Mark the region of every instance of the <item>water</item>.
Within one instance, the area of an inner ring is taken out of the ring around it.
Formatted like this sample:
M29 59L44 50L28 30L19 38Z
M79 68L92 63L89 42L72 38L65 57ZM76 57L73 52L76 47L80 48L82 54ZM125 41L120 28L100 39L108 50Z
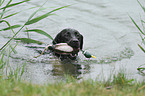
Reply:
M60 7L65 5L74 4L67 8L54 12L57 14L49 17L35 24L28 26L27 25L28 29L38 28L43 30L49 33L54 38L58 32L65 28L73 28L79 31L84 37L84 50L88 51L97 57L96 59L92 59L88 60L79 52L79 60L74 62L62 62L57 58L50 54L46 54L38 58L32 58L40 54L35 50L44 50L39 48L36 49L24 47L27 46L34 46L30 44L28 45L21 43L16 47L17 54L12 54L10 59L11 65L15 67L19 64L27 63L23 77L26 81L30 81L34 83L42 83L53 82L61 80L65 80L64 74L66 73L73 76L79 80L84 79L91 79L95 80L96 78L100 80L109 78L113 74L119 71L123 71L127 74L129 78L134 78L138 80L143 80L145 77L139 74L138 75L137 67L145 62L145 54L141 51L137 45L137 43L141 44L141 40L138 34L138 31L130 20L129 15L133 17L137 23L141 26L140 21L140 16L143 16L143 12L136 0L88 0L70 0L72 1L65 0L61 1L53 0L48 0L44 7L49 9L39 12L36 16L41 15L55 8ZM24 24L28 18L36 9L25 11L12 18L8 19L10 23L11 21L11 25L16 24ZM19 11L19 9L25 9L42 5L46 0L32 0L28 3L20 6L14 7L12 12L15 11ZM51 40L44 36L40 36L40 34L35 33L31 33L30 36L33 39L39 40L50 44ZM9 38L5 38L13 35L8 31L4 33L0 32L0 42L1 47ZM16 37L27 37L26 33L22 32ZM13 1L17 2L20 0L13 0ZM6 26L7 25L3 25L2 28ZM41 46L46 46L45 44ZM144 4L145 2L141 2ZM39 46L41 45L34 45ZM14 44L14 42L11 43Z

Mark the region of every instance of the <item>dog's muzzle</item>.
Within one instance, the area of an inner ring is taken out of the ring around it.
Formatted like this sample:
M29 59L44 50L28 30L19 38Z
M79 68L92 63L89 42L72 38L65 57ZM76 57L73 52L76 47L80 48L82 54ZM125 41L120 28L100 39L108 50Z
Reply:
M78 39L73 39L69 41L68 44L70 46L75 49L80 49L80 43Z

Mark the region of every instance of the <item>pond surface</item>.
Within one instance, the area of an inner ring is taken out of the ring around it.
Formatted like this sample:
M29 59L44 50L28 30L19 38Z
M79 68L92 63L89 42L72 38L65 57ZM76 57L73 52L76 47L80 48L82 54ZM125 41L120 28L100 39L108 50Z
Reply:
M61 80L65 80L65 73L71 75L80 80L85 79L91 79L95 80L96 78L100 80L105 79L106 81L109 77L118 72L122 72L126 73L129 78L134 78L138 80L144 80L145 77L139 74L138 75L137 67L140 65L145 63L145 55L136 44L141 43L141 40L137 29L131 21L129 15L133 17L136 22L140 25L140 16L142 16L143 12L137 1L138 0L76 0L49 0L43 7L48 9L38 12L37 16L45 13L55 8L63 6L72 4L72 6L63 9L54 13L57 15L53 15L35 24L26 27L29 29L37 28L45 31L53 37L55 37L58 32L65 28L73 28L79 31L84 37L84 50L88 51L97 57L96 59L87 59L79 52L79 60L74 62L66 61L62 62L57 58L50 54L46 54L41 56L37 58L32 58L40 54L36 51L41 51L45 49L39 48L28 48L25 46L47 46L45 45L27 44L19 43L16 48L17 54L12 54L10 60L11 65L15 67L18 65L22 66L25 63L27 63L23 77L24 80L33 82L34 83L48 83L57 81ZM16 24L24 24L28 18L36 9L32 9L23 12L9 19L9 22L11 22L11 25ZM25 9L42 5L46 0L32 0L25 4L13 8L12 12L20 11L20 9ZM49 45L52 41L46 37L36 33L30 33L30 38L41 41L45 42ZM0 47L8 40L7 36L8 37L12 36L12 32L0 33ZM16 36L22 38L27 37L26 33L21 32ZM17 2L20 0L13 0L13 2ZM2 28L6 27L5 25L0 27ZM15 44L13 41L11 45ZM144 4L145 2L141 2Z

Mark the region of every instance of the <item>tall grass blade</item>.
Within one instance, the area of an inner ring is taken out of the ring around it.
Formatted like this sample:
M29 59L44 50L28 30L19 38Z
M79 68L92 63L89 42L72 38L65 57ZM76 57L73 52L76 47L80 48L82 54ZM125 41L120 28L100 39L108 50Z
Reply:
M16 35L24 28L25 24L19 29L20 30L16 32L13 36L13 37L10 38L0 49L1 50L3 50L11 41L12 40L13 40ZM38 12L41 8L48 0L42 5L42 6L31 15L28 19L28 21ZM0 21L0 23L2 22L4 21Z
M13 72L12 77L14 76L14 77L17 81L18 77L18 73L20 69L18 65L17 66L16 70L12 71Z
M29 19L32 19L37 12L41 10L42 6L45 5L45 4L48 0L42 5L33 13L32 14L28 19L28 21L26 23L29 21L31 20ZM25 23L25 25L26 25L26 24Z
M30 9L37 8L35 7L30 7L32 8L25 9L21 11L13 13L7 16L3 17L3 19L5 19L11 17L15 15L17 15L17 14Z
M35 18L25 23L27 24L24 25L29 25L37 22L53 14L51 14L51 13L59 10L67 7L71 5L67 5L67 6L60 7L53 10L45 14Z
M0 23L6 22L8 21L2 20L0 20Z
M12 28L9 22L5 20L1 20L0 23L5 22L9 27L14 34L15 34L14 30L13 29L15 28ZM17 27L19 26L15 26L13 27ZM5 28L4 27L4 29L5 29ZM1 28L1 30L2 30L2 29Z
M27 24L24 25L30 25L36 23L41 20L47 17L48 16L52 15L54 14L50 14L46 16L43 15L39 17L37 17L25 23Z
M0 69L3 69L6 64L5 61L4 63L0 65Z
M1 55L0 66L0 70L2 68L4 64L3 65L4 61L4 54Z
M0 1L0 6L3 4L5 0L2 1L0 0L1 2Z
M13 40L18 33L23 29L26 23L13 35L14 36L10 38L0 49L1 50L3 50L11 41L12 40ZM41 8L48 0L37 10L29 17L27 22L38 12Z
M141 70L144 71L145 69L144 67L140 68L137 68L137 70Z
M145 7L143 7L141 3L137 0L144 12L145 12Z
M145 42L144 39L141 34L139 34L142 40L142 42L145 46Z
M15 55L17 52L15 49L19 42L18 41L14 47L10 46L12 50L11 50L9 54L11 54L13 51Z
M142 23L145 23L145 21L141 20Z
M5 5L8 6L12 1L13 0L8 0L10 1ZM5 12L6 8L5 9L4 7L2 12ZM2 18L4 14L2 14L0 18L1 19Z
M43 35L46 36L52 40L54 39L49 35L49 34L42 30L38 29L33 29L29 30L25 30L24 32L35 32Z
M23 74L25 69L26 63L25 63L22 68L20 75L21 77Z
M30 38L29 33L27 30L29 29L26 27L27 37L28 38Z
M12 14L11 14L2 18L3 19L5 19L13 16L21 12L17 12Z
M8 27L0 30L0 31L4 31L17 28L21 27L21 25L15 25Z
M131 16L129 16L132 21L138 29L144 36L145 34L136 23Z
M4 7L0 8L0 10L4 9L18 5L29 1L31 0L26 0L16 3L12 3L14 4L7 5ZM13 0L11 0L11 1L12 1Z
M13 39L18 40L24 43L29 43L27 44L31 43L35 43L40 45L44 43L36 40L35 40L27 38L15 38Z
M6 64L4 61L3 63L4 55L3 53L0 64L0 69L2 69Z
M15 55L17 53L15 49L10 45L9 47L11 48L11 53L10 51L9 55L13 52Z
M138 45L143 52L145 53L145 49L142 47L140 47L142 46L138 44Z

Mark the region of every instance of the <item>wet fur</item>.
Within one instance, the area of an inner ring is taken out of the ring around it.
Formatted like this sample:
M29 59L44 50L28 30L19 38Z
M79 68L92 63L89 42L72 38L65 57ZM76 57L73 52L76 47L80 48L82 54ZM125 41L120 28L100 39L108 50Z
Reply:
M73 48L77 50L78 51L76 51L70 55L65 55L57 54L55 53L56 56L60 57L61 60L68 59L75 60L77 58L79 50L82 50L83 46L83 37L77 30L69 28L65 29L64 29L59 33L58 33L52 43L55 45L55 44L62 43L66 43Z

